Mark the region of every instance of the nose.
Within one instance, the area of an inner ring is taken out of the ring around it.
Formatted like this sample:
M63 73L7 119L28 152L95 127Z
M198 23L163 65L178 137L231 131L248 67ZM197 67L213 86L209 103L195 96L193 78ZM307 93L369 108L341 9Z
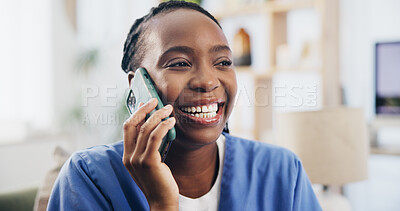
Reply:
M189 88L197 92L210 92L216 89L220 86L220 82L217 76L215 71L211 68L199 68L198 70L193 72L193 77L190 82L189 84Z

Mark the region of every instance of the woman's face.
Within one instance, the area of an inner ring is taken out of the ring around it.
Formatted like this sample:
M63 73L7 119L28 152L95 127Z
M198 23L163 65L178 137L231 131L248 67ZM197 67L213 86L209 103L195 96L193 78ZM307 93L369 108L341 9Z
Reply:
M156 85L160 95L164 102L173 105L174 111L172 115L176 118L177 142L190 147L198 147L216 140L221 133L233 107L235 97L237 89L236 78L232 61L232 54L222 30L211 19L200 12L188 9L180 9L149 19L145 40L144 57L140 66L146 68Z

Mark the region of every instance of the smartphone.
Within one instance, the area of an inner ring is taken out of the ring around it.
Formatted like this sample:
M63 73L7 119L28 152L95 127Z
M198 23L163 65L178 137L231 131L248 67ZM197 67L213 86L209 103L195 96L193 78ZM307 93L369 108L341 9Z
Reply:
M155 111L164 107L163 103L158 95L155 85L145 68L138 68L135 73L127 98L126 103L128 110L131 115L139 108L139 102L147 103L150 99L155 98L157 99L158 103L155 109L146 116L146 121ZM170 147L172 143L176 136L176 132L174 127L171 128L163 139L159 150L161 157L162 162L164 162ZM162 120L163 121L168 120L168 117Z

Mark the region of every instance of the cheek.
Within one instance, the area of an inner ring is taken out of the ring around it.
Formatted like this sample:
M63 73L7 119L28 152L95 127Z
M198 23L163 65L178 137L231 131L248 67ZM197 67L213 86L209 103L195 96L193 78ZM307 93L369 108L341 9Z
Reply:
M236 97L237 92L237 88L236 75L234 71L228 75L226 75L226 76L222 82L223 82L225 89L225 91L228 97L228 100L226 110L226 118L228 119L233 109Z
M162 96L163 101L169 104L173 104L177 100L185 86L184 79L180 77L178 77L174 74L160 74L159 81L158 79L157 87L159 90Z
M225 90L228 95L229 99L229 102L232 103L235 99L235 98L237 91L237 86L236 75L235 71L231 71L226 74L225 75L223 78L223 83L225 87Z

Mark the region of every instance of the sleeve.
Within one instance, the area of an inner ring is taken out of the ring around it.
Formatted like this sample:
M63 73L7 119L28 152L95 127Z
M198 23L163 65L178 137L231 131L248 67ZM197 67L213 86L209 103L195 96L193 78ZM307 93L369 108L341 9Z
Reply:
M111 208L105 197L96 185L94 180L91 176L85 161L79 154L75 153L71 157L63 166L53 188L49 201L47 210L83 210L87 211L94 210L111 210Z
M310 211L322 211L322 209L315 194L311 184L307 175L305 171L302 166L301 161L297 159L296 161L297 173L296 183L294 192L293 209L295 211L301 211L305 210Z

